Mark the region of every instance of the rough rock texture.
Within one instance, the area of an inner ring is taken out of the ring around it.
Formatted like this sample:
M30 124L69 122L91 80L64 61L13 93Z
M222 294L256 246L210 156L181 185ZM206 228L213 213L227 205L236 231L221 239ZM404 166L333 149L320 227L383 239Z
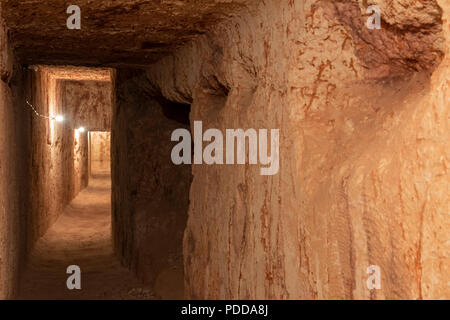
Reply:
M110 136L110 132L90 132L90 173L92 174L110 172L110 162L111 164L110 147L111 143Z
M83 127L87 130L92 131L109 131L111 127L112 107L112 100L111 83L108 78L108 81L79 81L77 80L63 81L64 88L62 89L64 93L63 98L63 104L69 113L67 116L73 128Z
M28 210L28 193L29 189L27 171L29 165L27 154L29 147L29 136L25 134L29 128L29 114L24 105L23 96L24 72L14 62L14 57L7 42L7 31L3 21L0 17L0 151L0 275L0 299L11 298L16 292L19 273L24 259L26 234L19 232L26 227L26 218Z
M449 298L449 177L448 166L450 145L448 104L449 54L449 20L450 8L447 1L356 1L261 1L257 9L219 24L212 32L148 68L147 75L154 87L170 100L192 104L191 121L202 120L204 128L280 128L280 172L274 176L259 176L259 166L217 166L193 165L188 224L184 238L185 284L186 296L192 298L286 298L393 299ZM383 10L383 30L364 30L365 7L369 2L378 4ZM381 290L368 290L366 268L377 264L381 269Z
M29 246L31 247L37 239L43 235L50 225L54 223L66 205L70 202L73 189L72 179L73 175L73 164L75 145L73 129L69 126L67 122L59 123L55 121L33 115L32 120L32 145L30 178L31 182L32 213L28 222L30 231ZM54 79L49 73L47 68L41 68L33 74L31 91L27 95L27 99L39 113L47 116L51 115L64 114L63 107L61 103L61 82ZM80 144L86 145L85 134L76 141Z
M114 107L112 130L112 178L113 232L115 248L125 265L130 267L143 280L148 283L163 283L167 286L165 290L174 298L181 298L183 294L182 239L186 223L191 175L189 167L176 167L170 160L172 145L170 141L172 131L178 128L188 128L189 106L170 103L159 97L153 96L149 83L142 71L126 70L118 70L116 81L116 103ZM183 120L172 115L187 114Z
M438 36L442 30L442 23L441 18L442 10L435 0L417 1L410 1L406 0L396 1L373 0L363 1L344 0L342 1L324 1L325 16L334 17L344 24L352 39L355 52L363 68L367 69L366 78L387 78L402 77L412 72L431 70L442 60L444 47L444 38ZM369 14L364 14L369 5L377 5L381 12L381 29L375 31L365 27Z
M225 18L229 17L252 0L208 0L186 1L173 0L155 1L133 0L111 1L101 1L79 0L74 3L81 8L81 30L67 30L66 21L69 16L66 11L71 3L58 0L3 0L5 9L3 14L11 30L12 45L23 62L54 64L61 63L107 65L144 65L154 61L199 35L206 32L212 25Z
M68 159L66 168L70 169L67 171L68 175L69 181L64 181L66 190L68 191L69 196L66 204L67 206L74 197L83 189L87 187L89 180L89 144L86 133L82 133L75 131L72 137L71 136L73 145L72 152L67 152L66 159Z

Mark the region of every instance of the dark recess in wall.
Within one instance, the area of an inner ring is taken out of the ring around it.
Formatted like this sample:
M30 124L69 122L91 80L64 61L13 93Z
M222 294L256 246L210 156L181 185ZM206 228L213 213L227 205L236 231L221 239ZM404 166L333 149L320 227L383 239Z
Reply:
M186 224L189 201L189 193L192 177L190 166L176 166L170 161L172 148L175 143L170 141L172 132L179 128L189 129L189 119L190 105L175 103L163 98L150 82L143 70L131 69L118 69L116 80L116 102L114 107L112 131L112 187L113 233L115 248L124 265L128 266L139 278L158 287L168 279L175 287L169 290L181 299L183 292L183 270L182 241Z
M164 98L161 96L154 99L161 105L164 116L171 120L173 120L181 124L190 126L190 120L189 118L191 107L189 104L185 104L173 102Z

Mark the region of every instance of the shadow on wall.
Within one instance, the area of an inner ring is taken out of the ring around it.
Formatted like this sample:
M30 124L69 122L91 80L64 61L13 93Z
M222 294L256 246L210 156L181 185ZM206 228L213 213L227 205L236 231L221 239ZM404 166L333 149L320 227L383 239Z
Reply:
M191 166L176 166L170 161L172 148L171 135L174 130L180 128L189 129L189 105L179 104L168 101L155 93L143 71L118 69L116 81L116 101L113 112L112 131L112 190L113 230L115 250L121 258L123 264L127 266L147 283L154 284L156 293L165 298L182 298L184 289L182 245L183 236L186 225L189 202L189 191L192 179Z

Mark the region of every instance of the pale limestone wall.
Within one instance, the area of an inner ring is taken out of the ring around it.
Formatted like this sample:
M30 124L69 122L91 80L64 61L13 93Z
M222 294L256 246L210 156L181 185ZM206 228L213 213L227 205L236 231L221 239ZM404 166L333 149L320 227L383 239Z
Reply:
M258 166L219 166L193 165L188 223L184 239L184 251L186 296L191 298L384 299L449 298L449 197L449 180L448 164L450 145L448 121L448 54L443 56L448 42L448 3L429 1L421 8L415 8L415 1L401 0L410 10L387 6L388 1L374 1L382 7L386 15L382 31L366 31L363 1L343 1L339 3L307 0L303 1L264 1L253 11L221 24L212 32L147 69L147 75L154 87L170 100L192 104L191 121L202 120L204 128L257 128L280 128L280 172L274 176L260 176ZM368 291L366 270L371 264L381 267L381 289Z

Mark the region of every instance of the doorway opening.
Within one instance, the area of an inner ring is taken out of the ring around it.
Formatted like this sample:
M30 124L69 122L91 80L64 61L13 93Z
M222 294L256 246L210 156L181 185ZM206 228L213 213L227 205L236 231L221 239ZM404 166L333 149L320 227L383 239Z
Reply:
M111 133L108 131L89 131L88 135L89 147L89 177L104 176L110 176L111 172L111 156L110 152L111 142Z
M28 76L27 100L39 114L49 115L49 118L31 117L31 163L31 214L28 223L30 237L26 265L21 273L18 298L23 299L153 299L153 292L127 268L121 264L112 244L111 209L111 176L110 135L114 98L114 90L112 84L113 70L65 66L41 66L30 69ZM81 289L70 289L68 271L72 265L80 268Z

